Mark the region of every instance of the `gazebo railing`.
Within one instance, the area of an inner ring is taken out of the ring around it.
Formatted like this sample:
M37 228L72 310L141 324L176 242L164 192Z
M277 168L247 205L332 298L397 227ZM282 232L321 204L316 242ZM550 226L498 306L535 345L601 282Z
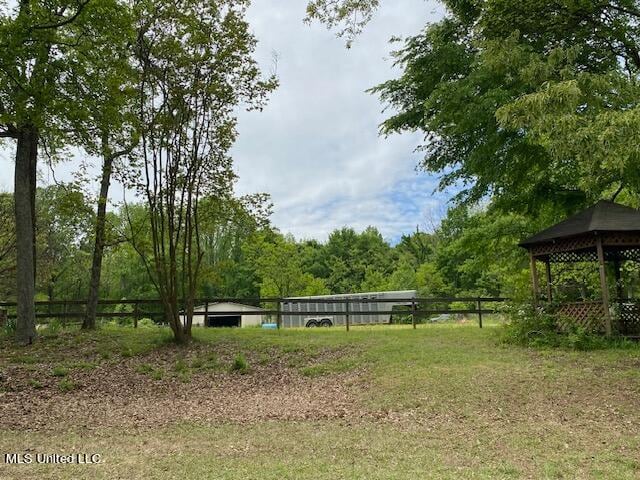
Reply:
M618 324L618 329L621 335L636 337L640 337L640 301L631 299L623 299L615 302L614 306L616 319Z
M579 327L589 331L602 332L606 329L604 319L605 317L604 306L601 301L583 301L581 302L568 302L558 305L556 312L558 328L563 331L569 330L575 327Z
M603 301L580 301L578 302L565 302L555 305L552 310L556 316L558 329L562 331L569 331L577 327L593 332L601 333L605 331L605 313ZM611 300L613 331L621 335L632 337L640 337L640 301L629 299Z

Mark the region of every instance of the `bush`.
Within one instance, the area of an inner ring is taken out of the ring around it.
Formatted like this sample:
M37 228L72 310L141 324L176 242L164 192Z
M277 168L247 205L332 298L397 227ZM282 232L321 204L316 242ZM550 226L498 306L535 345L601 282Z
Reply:
M557 341L556 321L553 316L541 310L535 308L530 304L514 304L505 307L504 312L510 321L505 325L503 333L503 340L507 343L532 346L539 345L548 345L553 344Z
M535 347L556 347L569 348L575 350L590 350L608 348L616 348L632 346L632 342L622 338L607 338L601 335L577 326L565 332L557 331L557 317L541 308L536 309L531 304L507 305L503 311L510 320L505 326L502 335L502 340L506 343Z
M137 322L139 323L137 324L139 328L148 328L157 327L157 325L152 319L148 318L143 318Z

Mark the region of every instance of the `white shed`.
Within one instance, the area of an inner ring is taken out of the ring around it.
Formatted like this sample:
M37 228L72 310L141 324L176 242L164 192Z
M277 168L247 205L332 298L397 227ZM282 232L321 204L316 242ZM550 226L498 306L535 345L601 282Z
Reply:
M199 313L207 312L206 319L204 315L199 315L193 317L193 326L220 327L239 327L260 326L265 321L265 315L259 312L264 312L264 309L253 306L230 302L210 303L206 310L204 305L200 305L194 309L194 313L201 312ZM184 315L181 315L181 319L184 323ZM249 312L256 312L251 314Z

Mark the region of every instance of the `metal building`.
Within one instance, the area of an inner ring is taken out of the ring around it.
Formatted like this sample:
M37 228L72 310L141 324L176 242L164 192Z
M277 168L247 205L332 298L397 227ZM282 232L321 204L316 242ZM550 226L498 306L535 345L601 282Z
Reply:
M265 315L261 314L264 310L255 306L229 302L220 302L218 303L212 303L207 306L203 305L194 308L194 313L206 313L206 319L204 315L194 315L193 320L193 326L218 327L239 327L260 326L265 320ZM185 322L185 316L181 314L181 320Z
M346 315L339 315L334 312L344 312L347 307L347 300L355 300L348 303L349 317L349 323L353 325L390 323L392 315L378 313L392 310L394 306L411 306L411 302L406 300L415 299L418 293L414 290L402 291L375 292L352 294L330 295L299 297L291 297L284 300L281 305L283 327L323 327L343 325L346 323ZM389 300L389 302L366 302L366 300ZM293 312L308 312L300 315L292 315Z

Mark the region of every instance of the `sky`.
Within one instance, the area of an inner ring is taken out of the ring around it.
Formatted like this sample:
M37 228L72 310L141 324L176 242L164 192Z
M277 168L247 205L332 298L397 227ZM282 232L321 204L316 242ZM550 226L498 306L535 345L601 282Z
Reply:
M248 20L259 43L255 56L266 73L276 72L281 86L271 94L268 106L261 112L240 112L238 127L240 136L233 150L234 168L239 177L237 188L238 194L265 192L270 194L274 205L272 223L284 233L292 233L296 238L325 240L333 229L349 226L359 231L370 225L377 227L387 240L394 242L404 233L431 228L445 212L447 200L453 192L434 193L439 178L416 170L421 155L413 150L423 141L419 133L383 137L378 134L379 125L388 115L377 97L365 92L368 88L399 75L400 71L392 65L390 37L415 35L429 22L436 21L443 16L442 7L434 0L385 0L372 21L348 50L344 41L320 24L303 24L305 2L301 0L255 0L248 12ZM0 189L12 191L13 164L11 149L0 150ZM55 179L69 180L78 168L77 159L55 166ZM53 183L54 174L42 164L40 174L42 184ZM122 201L123 189L115 184L112 189L113 201Z

